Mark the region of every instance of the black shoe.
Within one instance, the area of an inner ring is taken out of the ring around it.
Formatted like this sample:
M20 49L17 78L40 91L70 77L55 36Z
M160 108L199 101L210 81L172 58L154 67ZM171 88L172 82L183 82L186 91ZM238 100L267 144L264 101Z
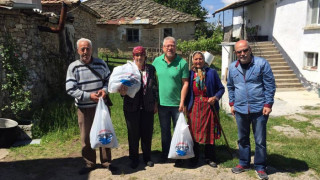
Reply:
M106 168L108 169L112 172L118 171L118 167L114 166L115 165L110 165Z
M84 167L78 171L78 174L81 175L87 174L92 171L96 169L96 167Z
M191 158L189 162L189 166L192 168L196 167L198 163L198 160L194 158Z
M175 167L182 167L184 162L182 159L177 159L175 162L174 168Z
M150 161L147 161L145 162L146 166L151 167L155 166L154 165L154 161L153 163L150 159Z
M162 155L160 158L160 163L166 163L168 160L167 156Z
M217 168L217 165L214 161L210 160L206 160L206 164L207 164L212 167L215 168Z
M132 169L136 169L139 165L139 161L133 160L130 164L130 166Z

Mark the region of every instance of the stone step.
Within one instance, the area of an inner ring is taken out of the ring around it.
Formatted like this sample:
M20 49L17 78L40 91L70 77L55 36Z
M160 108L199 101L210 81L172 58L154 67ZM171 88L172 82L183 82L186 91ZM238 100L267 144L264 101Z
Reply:
M286 83L280 84L276 83L276 87L279 88L302 88L302 84L300 83Z
M287 62L282 58L268 58L267 60L269 63L272 62Z
M295 74L274 74L275 79L284 79L297 78Z
M277 87L276 91L279 92L294 91L304 91L307 90L303 87L293 87L289 88L283 87Z
M282 58L282 55L280 53L278 54L264 55L263 54L260 56L268 60L270 58Z
M274 74L294 74L294 71L290 69L288 70L272 70Z
M264 49L266 50L259 50L261 51L257 50L252 51L253 54L270 55L275 54L280 54L280 52L276 50L268 49Z
M285 62L269 62L270 65L273 70L273 67L278 66L287 66L289 65Z
M297 78L294 78L290 79L275 79L275 82L279 84L284 83L300 83L299 79Z
M292 69L287 65L285 66L272 66L272 71L277 70L287 70Z

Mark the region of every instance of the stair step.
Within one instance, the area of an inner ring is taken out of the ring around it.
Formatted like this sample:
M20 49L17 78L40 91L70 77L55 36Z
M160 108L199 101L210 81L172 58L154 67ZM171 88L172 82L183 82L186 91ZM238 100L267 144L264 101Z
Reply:
M299 79L295 78L296 79L275 79L275 81L277 84L286 83L300 83Z
M284 79L293 78L297 78L295 74L274 74L275 79Z
M272 71L277 70L285 70L292 69L290 67L286 65L287 66L272 66Z
M300 83L292 83L278 84L276 82L276 87L279 88L301 88L302 86L302 84Z
M294 71L290 69L288 70L272 70L274 74L294 74Z
M265 55L261 54L263 55L260 56L266 59L273 58L282 58L282 55L281 54L277 54Z
M285 62L269 62L269 63L271 66L272 69L274 66L285 66L289 65Z

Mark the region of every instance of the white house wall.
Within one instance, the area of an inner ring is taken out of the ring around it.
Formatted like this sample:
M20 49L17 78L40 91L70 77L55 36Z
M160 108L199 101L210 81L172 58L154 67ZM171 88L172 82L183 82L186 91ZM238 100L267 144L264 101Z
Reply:
M274 19L275 5L275 0L267 0L265 1L261 1L244 7L240 7L233 10L233 37L240 38L241 36L241 27L243 23L248 27L254 27L257 25L261 26L258 32L258 35L264 36L268 36L268 40L272 40L272 35ZM243 18L244 15L244 20Z
M318 52L320 55L320 27L316 30L305 30L307 23L307 0L277 0L277 6L275 16L275 20L273 32L273 37L279 44L287 54L299 70L306 80L310 81L312 83L320 83L320 76L319 63L318 66L318 70L314 71L306 70L303 69L304 63L304 52Z

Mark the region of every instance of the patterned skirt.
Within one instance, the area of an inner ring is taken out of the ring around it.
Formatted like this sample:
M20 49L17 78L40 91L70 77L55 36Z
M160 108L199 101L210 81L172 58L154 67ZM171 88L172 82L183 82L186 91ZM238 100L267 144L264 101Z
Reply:
M215 140L216 139L220 139L221 134L221 130L218 124L218 118L215 114L211 106L207 103L208 97L204 97L200 95L201 96L195 96L195 97L192 109L188 112L188 122L190 131L194 141L199 143L202 144L214 144Z

